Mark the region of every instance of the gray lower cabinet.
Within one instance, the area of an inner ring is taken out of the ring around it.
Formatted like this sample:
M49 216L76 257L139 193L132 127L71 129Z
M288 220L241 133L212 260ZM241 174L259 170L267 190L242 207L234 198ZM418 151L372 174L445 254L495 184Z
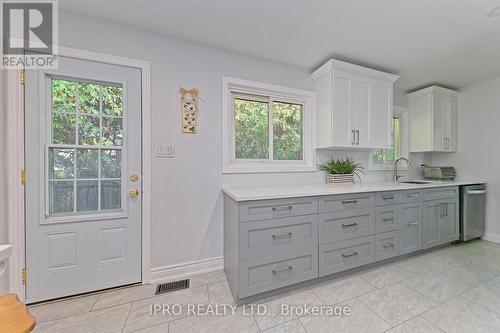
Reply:
M286 286L318 277L318 248L316 247L294 250L287 253L262 257L241 261L239 267L239 297L245 297Z
M376 260L382 260L394 257L399 255L399 231L391 231L393 232L388 232L381 234L376 234Z
M459 236L458 214L459 210L458 187L445 187L344 195L334 195L236 202L229 195L224 195L224 269L234 298L238 304L252 296L272 290L372 263L456 240Z
M399 254L405 254L410 253L422 249L422 202L411 203L403 204L399 206Z
M327 244L320 244L319 249L319 276L323 276L356 267L368 264L375 261L376 257L376 243L375 236L369 236L345 241L334 242Z
M423 217L424 221L423 228L423 248L428 248L451 242L457 240L459 237L459 225L458 220L459 202L458 198L450 198L452 199L447 199L424 202L423 209Z

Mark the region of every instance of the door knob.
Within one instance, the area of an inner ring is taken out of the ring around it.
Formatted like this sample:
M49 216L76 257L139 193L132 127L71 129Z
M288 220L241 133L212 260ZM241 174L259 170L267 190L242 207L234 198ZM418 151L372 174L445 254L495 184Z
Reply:
M131 174L133 175L130 175L129 179L131 180L129 181L136 182L139 180L139 176L136 174Z
M139 190L137 189L133 189L129 191L129 196L133 199L139 196Z

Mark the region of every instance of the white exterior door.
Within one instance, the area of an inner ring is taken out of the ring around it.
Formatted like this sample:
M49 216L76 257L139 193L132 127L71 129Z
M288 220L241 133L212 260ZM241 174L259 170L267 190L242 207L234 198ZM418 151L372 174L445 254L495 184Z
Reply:
M25 93L25 129L27 182L26 187L26 267L27 273L26 294L28 303L133 283L141 282L141 75L138 69L76 59L60 57L58 70L28 70L26 74Z

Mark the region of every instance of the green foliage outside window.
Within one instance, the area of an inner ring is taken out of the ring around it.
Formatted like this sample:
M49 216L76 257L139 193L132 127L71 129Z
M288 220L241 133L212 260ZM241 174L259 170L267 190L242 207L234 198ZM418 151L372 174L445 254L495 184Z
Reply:
M303 133L302 129L303 111L303 105L297 104L273 101L272 102L255 100L250 100L239 98L234 98L235 144L235 155L236 159L262 159L285 160L303 160ZM272 156L269 156L270 139L269 138L269 115L272 114L272 139L273 151Z

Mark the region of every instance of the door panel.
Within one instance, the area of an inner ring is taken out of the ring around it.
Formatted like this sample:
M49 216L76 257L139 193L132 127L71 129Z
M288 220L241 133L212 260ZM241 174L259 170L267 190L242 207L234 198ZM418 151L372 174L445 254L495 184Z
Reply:
M353 117L354 119L352 127L357 130L356 146L364 148L369 147L371 139L370 126L371 121L370 102L370 80L361 76L357 76L353 82Z
M441 244L451 242L459 239L459 207L458 198L454 199L451 199L444 202L445 207L443 215L440 219L440 240Z
M442 208L442 204L438 201L433 201L424 203L423 228L423 248L429 248L440 244L440 216Z
M27 300L32 302L132 283L141 282L141 196L131 197L126 194L132 189L141 190L141 181L133 182L128 177L133 174L141 175L141 111L140 70L78 59L60 57L58 70L27 70L25 90L26 166L28 176L26 190L26 228Z
M334 95L334 109L332 121L333 122L332 127L333 128L332 135L333 145L342 146L352 146L354 139L351 130L354 130L352 122L352 115L351 108L352 110L353 78L353 74L339 70L334 73L333 85Z
M371 114L371 118L370 139L369 146L376 148L391 148L392 144L392 138L390 134L392 131L392 126L391 126L393 114L393 108L392 91L393 83L374 79L372 81L371 98L372 102Z
M413 252L422 249L421 234L422 229L421 203L410 203L406 204L400 205L399 212L400 226L399 230L400 244L400 254L404 254Z

